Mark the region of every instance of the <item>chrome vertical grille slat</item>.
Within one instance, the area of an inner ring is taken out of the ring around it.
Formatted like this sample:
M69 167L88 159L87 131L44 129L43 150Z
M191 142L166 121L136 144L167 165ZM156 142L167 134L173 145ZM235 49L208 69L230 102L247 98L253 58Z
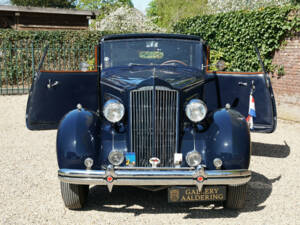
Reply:
M167 151L168 153L170 150L171 141L170 143L171 140L171 136L173 136L169 134L167 135L170 136L170 137L165 138L165 142L164 144L166 145ZM170 126L169 125L170 120L165 120L164 122L165 124L165 128L166 126L167 130L172 130ZM171 101L170 103L169 98L172 96L167 95L165 96L166 100L166 105L171 105ZM165 111L166 115L166 118L171 112L171 111L169 107L167 107Z
M131 137L131 151L136 153L136 166L140 166L144 167L151 166L148 160L152 157L158 157L161 161L161 166L173 166L174 153L177 152L177 134L178 132L176 124L178 120L178 92L175 90L160 86L155 86L155 102L153 102L153 86L147 86L130 92L130 97ZM153 119L153 106L155 110L154 114L155 116ZM153 140L155 137L155 142L153 147Z

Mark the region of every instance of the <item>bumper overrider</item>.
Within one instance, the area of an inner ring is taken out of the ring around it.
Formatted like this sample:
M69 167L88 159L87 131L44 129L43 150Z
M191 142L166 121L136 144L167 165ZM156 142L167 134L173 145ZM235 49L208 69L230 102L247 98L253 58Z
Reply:
M118 167L108 166L106 170L88 170L66 169L60 169L58 172L58 176L60 181L73 184L94 185L106 185L111 192L114 185L119 186L193 186L193 185L197 186L200 192L202 189L203 185L241 185L247 183L251 178L251 171L245 169L233 170L205 170L204 167L199 166L196 168L191 168L187 167L183 168L165 168L125 167Z

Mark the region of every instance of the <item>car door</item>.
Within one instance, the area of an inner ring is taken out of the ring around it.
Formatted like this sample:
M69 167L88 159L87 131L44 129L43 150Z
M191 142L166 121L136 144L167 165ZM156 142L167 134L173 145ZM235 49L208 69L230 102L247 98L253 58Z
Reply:
M97 111L98 107L98 72L96 71L85 72L81 71L71 72L65 72L41 71L36 74L29 94L26 112L26 124L29 130L37 130L56 129L63 116L68 112L76 108L77 104L81 104L81 106L90 110Z
M228 104L234 109L238 111L246 118L248 115L250 94L252 91L255 102L256 117L253 117L253 129L250 131L269 133L273 132L275 130L277 121L277 116L274 96L270 80L268 76L262 72L256 73L228 72L217 72L207 71L208 81L205 86L205 99L210 110L217 108L224 107Z

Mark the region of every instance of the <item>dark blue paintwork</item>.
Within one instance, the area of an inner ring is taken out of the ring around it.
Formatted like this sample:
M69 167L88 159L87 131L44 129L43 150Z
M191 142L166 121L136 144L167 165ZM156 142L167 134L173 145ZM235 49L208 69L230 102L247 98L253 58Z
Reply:
M84 160L88 157L95 159L97 159L99 153L100 147L100 131L99 129L100 125L100 121L98 115L94 112L89 111L84 109L79 110L75 109L66 114L62 120L59 126L57 134L57 156L59 168L85 169Z
M250 133L245 118L238 111L222 109L215 112L211 118L212 122L207 131L207 135L206 140L208 148L207 154L207 159L206 163L208 168L214 168L212 163L214 158L221 158L223 162L223 169L246 169L249 167L250 155Z
M113 148L125 151L128 151L128 142L126 129L122 132L117 132L118 128L112 126L108 122L104 122L100 125L99 123L100 119L95 113L89 111L76 109L66 115L60 124L57 137L57 155L60 168L84 168L84 159L91 156L95 161L94 169L100 169L104 166L105 168L109 163L107 159L110 152ZM183 154L184 159L188 152L194 149L194 137L195 135L196 150L201 153L203 159L202 163L206 165L208 169L215 169L212 163L214 158L220 158L224 161L223 169L247 169L249 165L250 155L250 136L247 123L242 115L236 111L232 110L220 109L213 113L208 118L210 125L204 131L187 127L184 131L182 138L182 144L180 150ZM114 134L114 147L111 141ZM181 166L187 166L184 160Z
M68 72L64 73L40 72L35 77L29 95L26 112L26 125L31 130L57 129L59 123L64 115L75 108L77 104L81 104L86 108L95 111L99 108L98 103L98 89L97 84L98 76L98 72ZM59 83L52 88L48 88L49 80L53 85L54 81Z
M183 154L183 159L189 151L194 149L194 138L196 144L195 148L202 154L202 163L206 165L208 169L215 169L212 163L214 158L221 158L223 162L223 169L248 169L250 157L250 135L245 118L248 114L250 86L253 80L255 86L254 97L256 101L256 117L254 123L255 131L268 132L273 132L276 126L276 109L271 84L268 88L268 78L263 74L220 74L212 73L208 74L204 71L182 66L153 65L149 66L137 65L133 66L112 68L101 71L98 74L94 72L64 73L39 73L34 82L30 93L27 108L27 128L32 129L55 129L61 119L57 135L57 153L59 168L74 168L81 169L85 168L83 162L85 158L92 157L95 162L93 169L101 169L109 164L107 158L112 148L130 151L130 132L129 95L130 91L144 86L165 86L179 91L179 133L178 148ZM198 124L194 124L187 119L184 110L187 103L191 98L198 98L204 100L208 108L208 114L205 120ZM117 99L125 105L125 115L121 122L114 125L105 120L102 114L102 108L105 102L112 98ZM47 88L48 79L59 81L59 86L50 89ZM82 104L85 109L80 110L74 109L77 103ZM202 51L203 61L198 63L206 62L206 52ZM231 109L223 109L227 103L231 104ZM183 161L182 166L186 166L187 162ZM115 40L115 36L106 39ZM246 82L246 86L238 84ZM126 38L135 38L132 35Z
M101 42L111 40L131 39L150 38L158 38L173 39L177 39L190 40L201 41L202 43L206 43L198 36L192 35L176 34L150 33L144 33L136 34L132 33L134 34L126 34L108 35L106 36L101 39Z
M99 153L98 160L99 165L101 165L105 167L109 165L108 156L110 152L114 149L122 150L123 151L127 152L128 150L128 140L127 142L128 130L126 126L126 129L125 127L123 132L118 131L119 125L112 126L109 122L105 121L101 124L101 134L100 132L101 140L101 149ZM114 139L113 143L112 141L113 137Z
M264 74L225 74L219 73L217 74L208 74L208 79L211 80L204 85L205 94L204 99L207 103L209 109L214 109L224 107L227 103L231 105L231 107L241 113L246 118L248 114L249 104L249 95L251 91L252 81L255 87L253 94L255 101L256 115L253 119L254 125L254 130L252 131L270 133L274 131L276 127L277 117L275 102L272 87L267 88L266 80Z
M184 156L190 151L194 149L194 135L196 142L196 150L202 154L202 163L206 165L208 169L214 169L213 161L216 157L222 159L223 163L222 169L247 169L249 165L250 155L250 135L247 124L244 117L241 114L234 110L221 109L212 113L207 117L210 122L208 128L204 131L200 131L191 127L186 128L184 131L184 135L182 138L182 142L181 151ZM187 163L182 165L187 166Z

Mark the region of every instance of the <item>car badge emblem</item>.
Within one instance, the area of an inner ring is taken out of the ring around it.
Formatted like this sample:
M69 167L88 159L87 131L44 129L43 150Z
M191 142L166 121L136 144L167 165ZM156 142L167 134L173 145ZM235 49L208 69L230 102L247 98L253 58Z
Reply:
M170 190L169 193L169 198L171 202L175 202L179 200L180 198L180 193L179 189L173 189L175 190Z
M126 152L125 154L126 162L126 166L133 167L135 166L136 162L136 158L135 153L131 152Z
M160 163L160 159L156 157L152 157L152 159L151 157L149 161L152 166L152 168L156 168Z

